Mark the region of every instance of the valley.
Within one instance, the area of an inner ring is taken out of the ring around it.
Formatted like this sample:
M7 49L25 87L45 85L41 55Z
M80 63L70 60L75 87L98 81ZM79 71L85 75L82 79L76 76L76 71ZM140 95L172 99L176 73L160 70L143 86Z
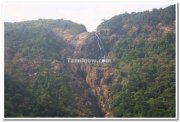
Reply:
M176 25L175 12L175 4L163 9L154 9L151 11L126 13L112 17L112 18L101 23L97 28L96 32L87 32L85 25L75 23L69 20L57 19L58 20L48 19L43 19L13 23L5 22L4 27L5 49L4 53L5 61L5 69L4 73L5 83L5 117L175 117L175 85L176 87L175 71L176 51L175 53L176 36L175 29ZM82 58L91 59L99 59L106 58L111 59L111 63L69 63L67 58L78 59Z

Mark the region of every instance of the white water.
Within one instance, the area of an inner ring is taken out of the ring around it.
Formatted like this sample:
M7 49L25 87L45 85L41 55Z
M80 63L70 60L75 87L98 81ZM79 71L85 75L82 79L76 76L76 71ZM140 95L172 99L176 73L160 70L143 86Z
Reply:
M95 36L98 38L96 39L100 50L101 56L101 58L105 58L106 56L106 52L103 45L102 41L97 33L95 33Z

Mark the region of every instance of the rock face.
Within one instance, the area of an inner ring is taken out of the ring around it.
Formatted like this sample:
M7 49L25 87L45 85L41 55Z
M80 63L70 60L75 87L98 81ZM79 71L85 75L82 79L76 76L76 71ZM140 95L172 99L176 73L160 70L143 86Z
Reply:
M151 41L156 37L160 37L169 33L174 33L175 29L175 21L168 24L160 19L151 26L152 22L146 22L146 16L152 14L146 11L141 17L137 22L132 19L136 14L132 14L129 20L130 14L125 14L121 16L116 16L111 19L100 24L97 30L97 32L103 43L107 53L112 58L117 59L117 62L112 62L109 66L105 64L89 64L81 63L75 64L66 62L68 57L76 59L84 58L89 59L99 59L101 54L98 44L98 38L95 34L95 32L87 32L85 26L68 21L62 20L43 20L31 21L16 23L5 23L5 73L12 76L16 80L23 82L27 82L30 86L32 81L39 75L47 75L49 72L55 74L66 74L69 79L68 85L72 91L68 91L73 95L73 100L69 100L73 107L77 117L112 117L113 115L110 106L110 91L113 85L116 86L122 86L128 83L129 71L130 66L120 59L121 52L126 51L129 42L124 43L123 51L117 49L119 45L115 45L123 41L130 37L136 43L142 39L145 39L148 43L149 39ZM114 66L115 63L119 63L118 67ZM139 20L143 20L144 23L139 23ZM114 50L119 56L115 56ZM135 22L137 23L132 23L131 19ZM148 21L152 21L152 19L147 19Z
M76 37L73 41L73 43L75 47L74 53L73 56L77 58L94 58L94 59L99 57L100 54L99 51L100 53L99 49L96 39L97 39L94 34L95 33L91 33L86 32L82 33L81 33L78 35ZM95 50L97 51L94 51Z
M108 67L109 66L101 66L99 67L92 64L93 65L87 64L72 64L68 63L61 69L65 69L71 72L69 72L69 73L74 75L76 83L80 85L76 86L84 92L82 96L87 97L86 100L85 105L91 107L93 112L100 115L99 116L111 117L113 116L109 106L110 104L110 88L112 84L118 82L117 79L117 69ZM69 53L72 59L73 58L77 58L98 59L100 55L100 51L97 42L97 38L94 33L84 32L74 36L69 40L67 41L70 47L72 48L68 48L64 51L71 52L73 54ZM56 65L54 66L53 64L55 64L58 62L53 62L52 61L53 68L55 70L59 69L60 65ZM80 110L79 109L80 116L87 116L87 114L85 114ZM110 34L112 30L108 30L108 34Z
M67 64L72 72L72 74L75 74L77 78L78 77L80 77L83 79L76 79L82 82L79 84L87 84L88 88L88 90L85 90L87 94L90 94L94 96L97 100L97 104L99 105L100 111L102 111L103 116L111 117L112 115L111 111L109 110L110 98L109 93L112 82L117 82L117 69L108 67L109 66L96 67L98 66L87 64L77 64L79 65L73 64ZM75 36L70 36L72 37L74 37L67 41L73 48L73 53L72 57L77 58L81 58L98 59L100 55L100 52L97 41L97 36L96 38L95 33L83 32ZM112 31L113 30L103 30L98 33L100 34L106 34L103 36L110 37L111 37ZM91 100L86 103L87 105L92 104Z
M97 101L98 98L94 95L92 90L90 86L86 82L84 79L85 75L86 75L81 69L82 66L78 65L71 64L67 66L70 72L68 73L74 76L73 79L73 87L77 87L74 89L76 89L82 98L81 99L77 98L76 101L75 107L78 114L78 116L85 117L95 117L97 116L102 117L104 116L99 105ZM85 107L80 107L80 106L84 106Z
M92 90L94 95L97 97L98 101L99 105L100 104L102 111L106 116L107 113L111 113L109 111L109 89L113 81L114 82L116 80L116 76L117 72L116 72L117 70L112 68L106 67L95 67L88 65L85 70L86 70L86 80L87 84L91 87ZM111 114L107 115L110 116L110 115Z

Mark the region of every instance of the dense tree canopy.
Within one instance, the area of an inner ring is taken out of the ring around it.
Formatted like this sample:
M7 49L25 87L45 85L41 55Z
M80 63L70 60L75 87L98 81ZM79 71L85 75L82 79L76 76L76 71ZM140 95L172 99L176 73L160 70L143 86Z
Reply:
M112 60L112 64L104 65L68 64L65 58L72 56L76 56L75 53L83 51L85 53L89 51L87 48L89 48L93 51L97 51L93 39L95 39L94 33L87 33L84 25L65 20L48 20L40 19L38 20L13 23L5 23L5 87L5 117L100 117L105 114L100 107L100 103L107 107L107 111L114 117L175 117L176 113L175 102L175 92L176 88L175 69L176 54L175 50L176 44L175 21L175 4L163 9L153 9L152 11L125 13L114 17L101 23L97 28L97 32L101 40L108 55ZM84 48L79 48L82 44ZM95 56L93 52L91 56Z

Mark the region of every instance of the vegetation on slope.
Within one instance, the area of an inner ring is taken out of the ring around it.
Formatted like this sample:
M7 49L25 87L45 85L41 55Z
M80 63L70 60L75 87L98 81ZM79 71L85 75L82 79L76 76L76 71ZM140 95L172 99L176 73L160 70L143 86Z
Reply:
M88 116L102 116L100 111L94 111L99 107L96 103L96 99L91 94L87 92L87 95L83 97L86 87L87 89L86 83L82 84L77 80L81 80L81 76L74 78L74 74L70 71L70 67L66 66L63 56L65 55L67 56L65 52L68 47L68 43L64 40L63 36L59 36L52 30L57 27L61 31L66 31L69 33L78 34L82 32L86 31L85 26L77 24L70 21L60 20L38 20L36 21L30 21L15 23L5 23L5 117L59 117ZM91 103L87 105L86 102ZM68 76L68 74L72 74Z
M97 29L101 35L104 40L105 44L109 45L108 39L106 39L109 31L111 32L108 36L115 34L118 39L115 38L111 43L112 47L110 47L109 53L111 58L116 60L114 62L114 67L119 68L120 70L118 78L119 82L112 85L110 96L111 96L110 101L110 108L113 112L113 116L118 117L175 117L175 25L174 27L175 19L175 4L164 9L156 10L158 9L153 9L153 11L148 11L144 12L119 15L112 18L106 21L99 25ZM122 81L127 81L127 84L123 84ZM102 32L106 30L106 33Z
M122 62L125 65L129 64L129 68L128 73L122 70L119 76L121 81L124 77L128 79L128 83L124 86L120 85L120 86L112 87L111 94L111 106L114 116L123 117L175 117L175 39L175 35L170 35L172 36L167 36L162 39L157 40L153 43L149 44L145 44L141 43L137 45L132 44L132 42L127 45L130 46L134 45L133 49L124 50L122 56L122 60L118 60L122 67ZM125 48L120 47L121 50ZM116 48L114 52L117 52ZM115 54L119 55L118 53Z
M36 21L30 21L15 23L5 23L5 117L65 117L84 116L88 117L99 116L103 116L99 108L96 97L92 93L93 89L90 88L85 81L86 73L82 71L79 65L68 65L63 58L73 54L70 42L65 40L63 34L70 34L75 36L82 32L86 32L86 28L82 25L74 23L70 21L60 20L45 20L41 19ZM108 110L112 112L112 116L117 117L175 117L175 42L175 6L173 5L163 9L153 9L153 11L148 11L136 13L118 15L100 24L97 29L106 49L113 61L111 66L119 71L116 83L114 79L109 79L108 84L110 88L110 103ZM92 41L90 41L84 47L88 47ZM88 53L87 48L83 50ZM100 85L97 89L100 89Z

